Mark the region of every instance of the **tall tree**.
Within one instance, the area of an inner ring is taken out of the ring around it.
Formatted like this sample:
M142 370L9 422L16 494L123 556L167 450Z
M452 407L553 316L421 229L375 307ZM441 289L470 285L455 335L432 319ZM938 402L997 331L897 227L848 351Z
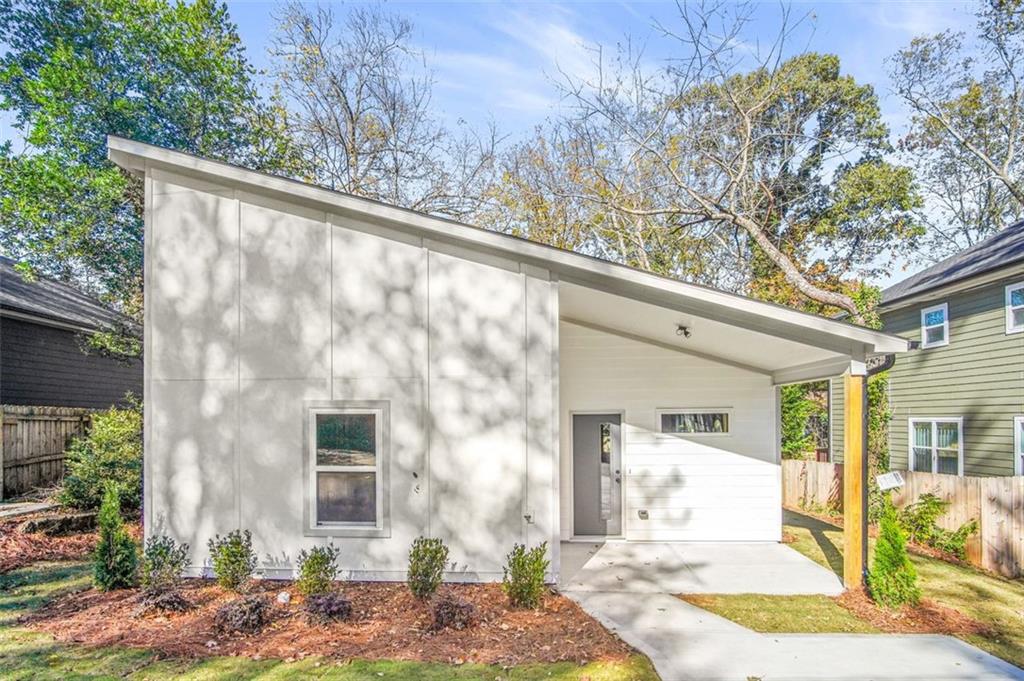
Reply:
M0 0L0 42L8 47L0 62L0 107L14 113L15 127L22 136L17 154L12 140L4 144L0 158L0 229L4 250L31 270L69 280L102 295L129 312L139 312L142 254L141 183L106 161L105 139L109 133L272 171L295 174L300 167L285 135L281 106L263 102L254 83L254 73L225 7L213 0Z
M909 132L900 144L909 162L913 164L928 199L923 216L929 227L922 258L935 261L987 237L1024 216L1024 7L1019 0L986 0L979 6L976 34L968 41L964 33L947 31L936 35L918 37L890 60L893 87L914 112Z
M493 128L481 135L464 129L457 134L445 127L431 111L432 77L421 54L412 46L413 26L407 19L376 6L350 8L341 18L330 6L288 2L277 11L278 27L272 49L278 83L292 110L292 129L316 181L330 188L422 211L470 219L483 203L490 178L496 137Z
M663 31L678 47L679 56L653 72L645 67L643 56L624 50L607 59L598 52L593 78L566 79L565 96L576 111L559 123L558 136L572 141L579 169L570 188L549 187L561 200L588 201L611 237L617 236L633 249L640 266L769 298L804 303L820 311L841 309L860 319L856 298L843 290L848 278L878 273L890 259L911 247L920 230L910 215L917 202L909 170L887 162L889 132L882 121L875 91L841 72L838 57L804 52L787 57L789 27L783 26L777 41L761 52L741 40L751 9L745 6L680 6L680 27ZM653 243L674 253L653 262L646 246Z

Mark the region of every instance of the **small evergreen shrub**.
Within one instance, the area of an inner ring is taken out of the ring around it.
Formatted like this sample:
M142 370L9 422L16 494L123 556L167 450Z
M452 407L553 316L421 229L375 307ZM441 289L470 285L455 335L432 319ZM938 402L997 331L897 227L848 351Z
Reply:
M208 543L214 575L218 584L224 588L234 591L240 591L254 573L257 566L257 558L252 548L251 535L249 531L234 530L223 538L218 534L212 539Z
M933 494L928 493L920 496L917 501L904 507L898 514L899 523L911 542L931 547L953 555L962 560L966 558L966 540L978 530L977 521L972 519L953 532L937 525L938 520L946 511L950 503Z
M66 452L66 471L57 500L66 507L91 511L100 508L107 482L118 485L122 510L127 513L135 512L141 507L142 491L142 418L141 405L136 404L128 408L115 408L92 415L88 435L73 439Z
M215 615L214 624L216 630L220 633L257 633L266 625L270 617L270 603L265 597L258 595L250 595L230 602L219 608Z
M308 597L327 593L331 588L337 574L336 562L341 550L332 545L315 547L309 551L302 550L298 556L299 578L296 583L297 590L303 595Z
M887 500L880 524L880 533L875 545L874 561L868 576L868 585L871 596L876 602L887 607L896 608L907 603L916 605L920 600L920 590L917 585L917 573L909 558L906 547L906 539L897 519L897 513L891 502Z
M436 631L448 628L460 630L470 627L475 623L476 617L475 607L470 603L458 598L451 594L443 594L432 604L432 630Z
M547 541L528 551L523 544L516 544L507 556L503 572L503 589L513 605L519 607L534 608L539 605L545 586L544 577L550 562L546 559Z
M304 603L304 607L308 621L314 624L329 624L330 622L347 620L351 617L352 609L350 601L339 593L323 593L308 597Z
M132 587L135 583L138 564L137 547L135 542L127 532L120 513L121 503L119 492L116 484L108 483L98 515L99 540L93 554L94 582L97 588L104 591Z
M966 560L967 556L966 547L966 542L968 538L978 532L979 526L977 520L973 519L963 525L955 531L950 531L940 528L937 534L930 543L930 546L939 550L953 555L961 560Z
M163 536L152 536L146 540L141 563L140 578L143 589L149 594L153 595L174 590L178 586L180 578L188 563L188 543L178 545L173 538Z
M448 554L448 548L441 539L419 537L413 542L409 555L409 563L407 580L410 590L416 598L424 599L429 598L441 584L444 570L447 564Z
M911 542L923 545L928 543L937 528L936 521L945 513L948 503L934 494L928 493L921 495L916 502L909 504L898 512L898 520L901 527L907 535L907 539Z

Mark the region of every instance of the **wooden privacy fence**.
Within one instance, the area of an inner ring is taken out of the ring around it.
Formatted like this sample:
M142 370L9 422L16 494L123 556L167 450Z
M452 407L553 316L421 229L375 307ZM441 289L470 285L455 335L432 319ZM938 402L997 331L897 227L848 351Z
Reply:
M967 541L967 558L973 565L1010 577L1024 576L1024 476L1002 477L962 477L951 475L901 471L907 484L893 492L892 499L897 506L902 507L917 500L924 494L931 493L950 503L946 512L937 522L944 529L955 530L972 519L978 520L980 530ZM793 508L842 511L842 465L812 461L784 460L782 464L783 503Z
M843 465L805 460L782 460L783 504L793 508L803 508L815 511L830 511L841 512L843 492Z
M89 422L91 411L87 409L60 407L46 407L2 405L2 432L0 436L0 500L23 494L35 488L54 484L62 478L64 470L64 451L71 437L84 434Z

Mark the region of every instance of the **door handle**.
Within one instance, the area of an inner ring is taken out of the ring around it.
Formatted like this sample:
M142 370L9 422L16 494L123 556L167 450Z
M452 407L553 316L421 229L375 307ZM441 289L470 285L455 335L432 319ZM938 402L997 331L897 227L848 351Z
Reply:
M615 478L615 482L617 483L621 483L621 477L617 476Z

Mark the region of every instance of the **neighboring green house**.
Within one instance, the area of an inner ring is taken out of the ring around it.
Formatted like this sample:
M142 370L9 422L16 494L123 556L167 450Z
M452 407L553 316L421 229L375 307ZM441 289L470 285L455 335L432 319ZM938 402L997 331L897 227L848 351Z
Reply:
M890 373L890 400L893 412L889 439L891 468L975 476L1024 475L1024 221L884 290L879 308L884 330L918 342L919 348L898 357ZM842 461L843 431L842 381L833 379L830 392L832 421L832 461Z

